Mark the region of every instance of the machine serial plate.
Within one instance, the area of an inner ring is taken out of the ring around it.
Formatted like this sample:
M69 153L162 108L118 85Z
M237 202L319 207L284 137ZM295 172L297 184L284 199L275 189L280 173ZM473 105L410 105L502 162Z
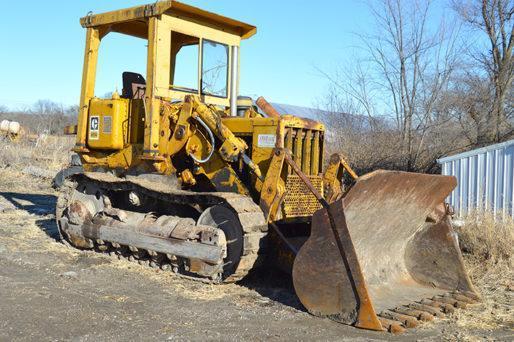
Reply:
M112 116L104 116L103 119L103 133L110 134L112 130Z
M276 139L276 135L274 134L259 134L258 137L258 147L270 148L274 148L275 147Z

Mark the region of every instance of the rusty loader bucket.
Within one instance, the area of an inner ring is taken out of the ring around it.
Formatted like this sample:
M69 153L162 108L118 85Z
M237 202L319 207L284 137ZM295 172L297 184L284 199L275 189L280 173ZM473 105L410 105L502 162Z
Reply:
M328 204L314 214L312 221L311 235L296 256L293 268L293 281L296 292L302 303L311 313L362 328L400 332L406 327L416 326L419 320L430 320L457 307L463 307L479 299L465 270L457 239L443 201L456 186L455 177L379 170L360 177L344 198Z

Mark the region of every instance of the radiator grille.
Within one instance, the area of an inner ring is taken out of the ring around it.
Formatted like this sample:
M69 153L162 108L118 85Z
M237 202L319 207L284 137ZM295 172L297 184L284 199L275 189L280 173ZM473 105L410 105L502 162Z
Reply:
M294 174L287 175L286 184L286 190L283 205L284 213L286 218L311 216L315 211L321 208L321 205L314 195L310 191L300 177ZM316 190L323 196L322 177L318 176L310 175L308 177Z
M291 151L294 160L306 175L318 175L321 171L321 157L323 153L323 132L315 130L296 128L289 128L286 130L285 141L285 147ZM288 173L292 175L292 170L288 167Z

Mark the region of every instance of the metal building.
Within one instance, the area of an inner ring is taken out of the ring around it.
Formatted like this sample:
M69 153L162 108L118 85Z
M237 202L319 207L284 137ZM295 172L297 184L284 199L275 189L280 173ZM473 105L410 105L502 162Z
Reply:
M442 174L457 176L458 185L447 200L455 209L455 213L462 217L471 210L478 209L490 210L502 216L508 215L513 217L514 207L513 197L514 175L514 139L506 142L488 146L463 153L443 158L437 160L442 167Z

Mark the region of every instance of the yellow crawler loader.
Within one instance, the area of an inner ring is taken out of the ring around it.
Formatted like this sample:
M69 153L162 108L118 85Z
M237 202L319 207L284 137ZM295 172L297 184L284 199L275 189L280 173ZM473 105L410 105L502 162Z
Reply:
M358 177L340 155L333 155L327 163L323 162L325 129L322 123L289 115L281 115L261 97L256 101L238 96L240 43L257 32L253 26L174 1L161 1L152 4L83 17L80 22L87 32L79 113L74 150L80 157L83 172L70 173L62 184L56 215L63 241L81 249L91 249L209 283L235 282L260 265L267 255L291 271L295 290L301 302L310 313L361 328L398 332L479 300L466 272L444 200L456 185L454 177L379 170ZM111 34L123 34L147 40L146 78L134 72L122 73L123 94L114 93L110 99L95 97L96 68L102 39ZM344 178L354 180L344 185Z

